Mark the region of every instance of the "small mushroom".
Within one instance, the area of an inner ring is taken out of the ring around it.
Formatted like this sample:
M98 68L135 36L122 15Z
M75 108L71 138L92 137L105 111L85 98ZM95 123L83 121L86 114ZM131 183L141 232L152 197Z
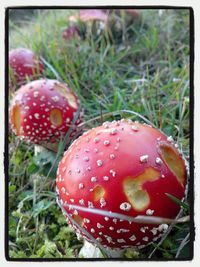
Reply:
M88 21L97 20L106 22L108 20L108 16L103 10L99 9L82 9L84 10L80 10L80 17L79 17L81 21Z
M73 220L83 228L79 229L84 238L86 235L80 230L82 229L86 230L93 238L106 248L123 249L129 247L135 247L140 248L158 239L166 230L168 225L164 224L136 223L123 219L108 216L109 214L116 213L133 217L140 215L150 216L155 216L167 218L175 218L180 208L180 206L173 202L166 194L170 194L179 199L183 198L185 189L186 179L186 169L184 161L173 143L169 141L166 135L148 125L128 120L120 120L122 121L106 122L99 126L90 130L74 141L64 155L63 159L60 161L57 173L57 191L59 195L60 202L67 213L69 223L76 229ZM101 210L103 214L95 214L95 209ZM95 242L88 237L86 238L91 242ZM87 208L87 211L80 208Z
M44 66L42 62L40 61L38 56L34 54L31 50L24 48L16 48L18 49L11 50L9 54L9 58L10 76L10 80L14 79L18 84L21 84L25 82L27 77L31 79L37 77L43 73L44 71Z
M16 91L10 106L10 120L11 128L17 136L19 136L25 140L30 141L35 144L54 143L58 142L60 138L66 134L71 124L75 114L79 107L80 102L76 95L69 89L67 85L56 80L44 79L33 81L21 87L18 91ZM79 125L82 115L82 111L76 121L75 125ZM70 136L76 135L77 131L77 127L76 126Z
M66 40L70 40L76 38L78 38L80 36L80 32L78 27L76 26L71 26L67 28L62 31L62 38Z
M123 11L129 14L134 18L138 18L140 16L140 12L136 9L122 9Z
M100 21L107 22L108 18L108 16L105 11L104 11L100 9L84 9L80 10L78 15L75 15L70 17L70 21L74 21L72 22L79 20L84 22L91 21Z

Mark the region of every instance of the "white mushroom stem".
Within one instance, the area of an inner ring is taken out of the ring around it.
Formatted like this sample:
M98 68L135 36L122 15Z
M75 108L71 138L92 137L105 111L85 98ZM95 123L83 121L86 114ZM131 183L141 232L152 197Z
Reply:
M86 240L84 240L84 244L79 253L79 257L82 258L104 258L103 254L97 246L90 243ZM123 256L123 250L113 250L106 248L108 249L105 249L112 258L122 258Z
M35 145L34 148L34 155L36 156L42 152L46 150L47 149L39 145Z
M54 152L57 152L58 148L57 149L58 145L59 144L54 143L56 144L54 144L48 143L50 144L40 145L35 145L34 148L34 155L36 156L42 152L45 151L50 150Z

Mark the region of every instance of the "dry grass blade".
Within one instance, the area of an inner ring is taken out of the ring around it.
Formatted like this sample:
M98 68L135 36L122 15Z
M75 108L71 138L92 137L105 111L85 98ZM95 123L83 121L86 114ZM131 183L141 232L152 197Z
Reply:
M189 216L187 216L177 219L164 218L160 217L152 216L144 216L142 215L134 217L114 212L102 210L94 208L91 209L91 208L82 207L77 205L68 204L64 204L64 206L68 207L70 209L74 209L87 212L90 213L99 214L97 215L107 216L112 218L116 218L128 221L137 223L158 224L162 224L164 223L169 224L184 223L188 221L189 221Z
M62 211L64 215L66 215L79 230L83 232L83 234L85 234L88 238L94 242L94 243L104 254L105 255L109 258L113 257L112 256L109 252L105 250L103 246L91 235L73 219L70 215L63 207L58 198L57 197L57 202Z
M149 255L148 258L152 258L152 257L156 251L161 245L163 242L167 237L170 233L175 224L176 223L172 223L164 234L163 236L157 245L152 251ZM183 212L181 209L176 218L177 221L179 218L180 218Z
M120 110L112 112L101 113L101 115L95 117L84 122L79 125L79 127L82 127L88 124L89 123L93 122L97 120L101 120L101 119L106 117L120 115L126 113L124 114L129 114L137 116L143 120L144 120L146 124L147 123L154 127L156 127L153 123L143 116L137 112L136 112L132 110Z
M188 233L184 239L182 241L177 251L175 258L178 258L182 249L185 247L190 240L189 239L190 233Z

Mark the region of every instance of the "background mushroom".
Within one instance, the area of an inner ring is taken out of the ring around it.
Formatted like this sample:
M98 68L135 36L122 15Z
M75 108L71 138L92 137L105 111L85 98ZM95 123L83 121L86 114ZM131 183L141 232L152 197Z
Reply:
M92 129L85 133L75 141L65 153L63 158L60 162L57 174L57 191L59 195L61 205L69 215L67 219L72 226L90 242L96 241L106 248L123 249L130 247L134 247L141 248L152 242L156 241L163 233L168 228L168 224L135 223L127 219L124 219L123 215L134 217L139 215L152 216L167 218L175 218L180 208L177 204L172 201L166 194L170 194L179 199L183 199L185 190L186 178L186 167L183 159L172 140L158 130L153 128L148 125L130 121L120 120L122 121L106 122L101 126ZM95 239L91 239L74 224L75 222L90 234ZM110 216L115 213L121 214L121 217Z
M80 32L78 27L76 26L71 26L67 28L62 31L62 38L68 40L75 39L73 38L78 38L80 36Z
M67 85L56 80L44 79L33 81L21 87L14 95L10 108L10 119L11 127L15 134L26 140L36 144L57 144L62 136L66 134L69 129L75 114L79 108L80 102L76 95L69 89ZM75 125L79 124L81 120L82 112L76 121ZM77 131L77 127L74 127L74 129L70 136L76 135Z
M189 59L190 49L189 34L193 27L191 13L189 9L139 9L141 19L134 19L124 11L115 14L116 8L105 12L110 16L107 24L101 21L91 22L69 21L70 16L78 14L80 10L74 9L20 9L13 7L8 11L9 27L8 41L10 49L21 47L28 47L33 50L36 55L40 56L45 68L43 76L60 81L64 80L77 95L85 111L84 122L78 128L90 129L98 125L98 121L118 119L122 117L148 120L168 136L173 136L185 158L189 161L191 176L188 183L184 200L180 201L174 199L182 208L178 216L190 215L189 221L182 224L170 225L165 235L157 242L140 249L134 248L127 248L121 256L121 261L125 258L131 260L169 260L173 259L186 260L191 260L194 234L193 223L193 163L191 138L192 128L189 118L192 112L191 106L190 69ZM76 238L76 231L67 224L58 205L55 205L56 196L55 187L55 180L58 162L66 146L62 144L69 140L68 136L72 129L71 127L65 136L65 140L59 142L58 153L47 150L36 156L34 152L37 145L22 140L9 130L6 136L7 141L7 157L5 173L6 177L5 182L8 194L8 228L9 234L7 242L8 256L10 260L26 258L31 259L72 259L80 258L79 253L83 245L83 239ZM61 31L70 26L77 26L80 31L80 37L69 41L63 40L61 36ZM151 219L158 218L153 215L144 215ZM10 92L9 104L13 92ZM90 242L89 250L92 251Z
M70 17L70 21L75 21L79 20L84 22L91 21L102 21L107 22L108 18L108 16L104 10L98 9L84 9L80 10L78 15L72 16Z
M9 65L10 69L9 74L10 84L12 85L13 83L18 85L23 84L26 80L27 78L32 79L37 77L41 75L44 71L44 66L37 55L32 51L30 49L22 48L16 48L18 49L14 49L9 52Z

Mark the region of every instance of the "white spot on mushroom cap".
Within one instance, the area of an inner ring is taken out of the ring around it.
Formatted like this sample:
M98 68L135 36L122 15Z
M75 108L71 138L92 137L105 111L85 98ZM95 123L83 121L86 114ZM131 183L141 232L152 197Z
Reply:
M84 205L84 199L80 199L79 202L80 205Z
M106 236L106 238L109 244L110 243L112 242L112 238L110 236Z
M102 207L106 206L106 202L104 198L101 198L100 201L101 207Z
M117 176L116 175L116 172L115 171L111 169L109 172L110 172L113 177Z
M33 95L35 98L38 97L39 93L39 91L35 91L34 90Z
M157 162L155 163L160 165L164 162L158 157L157 157L155 162Z
M149 231L153 233L153 235L156 235L158 230L156 227L153 228Z
M55 102L58 102L60 98L58 96L54 96L50 98Z
M94 208L94 206L92 202L90 201L88 201L88 208Z
M103 163L102 160L97 160L97 166L100 167L104 164Z
M39 113L35 113L34 116L36 119L39 119L40 115Z
M84 187L83 183L79 183L79 189L83 189Z
M148 155L143 155L141 156L140 157L140 162L143 163L147 162L149 157Z
M136 236L133 234L130 238L129 236L129 240L134 241L136 240Z
M117 222L117 219L115 218L114 217L113 221L116 225Z
M119 229L118 228L117 233L126 233L131 231L128 229Z
M158 226L158 229L160 232L165 231L168 229L168 225L166 224L162 224Z
M135 125L134 124L131 128L134 132L135 130L135 132L139 130L139 127Z
M85 218L83 219L84 223L90 223L90 220L87 218Z
M91 180L91 182L96 182L97 180L97 178L96 177L92 177Z
M97 143L101 140L97 137L95 137L94 140L95 143Z
M149 209L147 209L146 214L147 215L153 215L154 211L155 210Z
M149 238L146 236L147 237L143 237L142 240L148 242Z
M174 140L172 136L169 136L167 139L167 141L172 143Z
M127 202L123 202L122 204L121 202L120 208L121 210L128 211L131 209L131 204Z
M111 143L110 142L109 140L105 140L104 143L105 146L107 146Z
M114 154L110 154L109 158L110 156L110 159L115 159L115 155Z
M104 228L104 226L99 223L97 223L97 228L102 229L100 228Z
M87 156L82 159L86 162L90 161L89 160L89 156L88 158Z
M104 176L103 179L104 181L108 181L109 179L109 177L108 176Z
M117 239L117 242L120 243L125 243L127 242L123 239Z
M62 193L65 193L66 190L65 187L62 187L61 190Z
M114 128L110 130L110 134L113 135L117 134L117 130L118 129Z
M142 233L145 233L148 228L148 226L143 226L145 227L141 227L140 230Z

